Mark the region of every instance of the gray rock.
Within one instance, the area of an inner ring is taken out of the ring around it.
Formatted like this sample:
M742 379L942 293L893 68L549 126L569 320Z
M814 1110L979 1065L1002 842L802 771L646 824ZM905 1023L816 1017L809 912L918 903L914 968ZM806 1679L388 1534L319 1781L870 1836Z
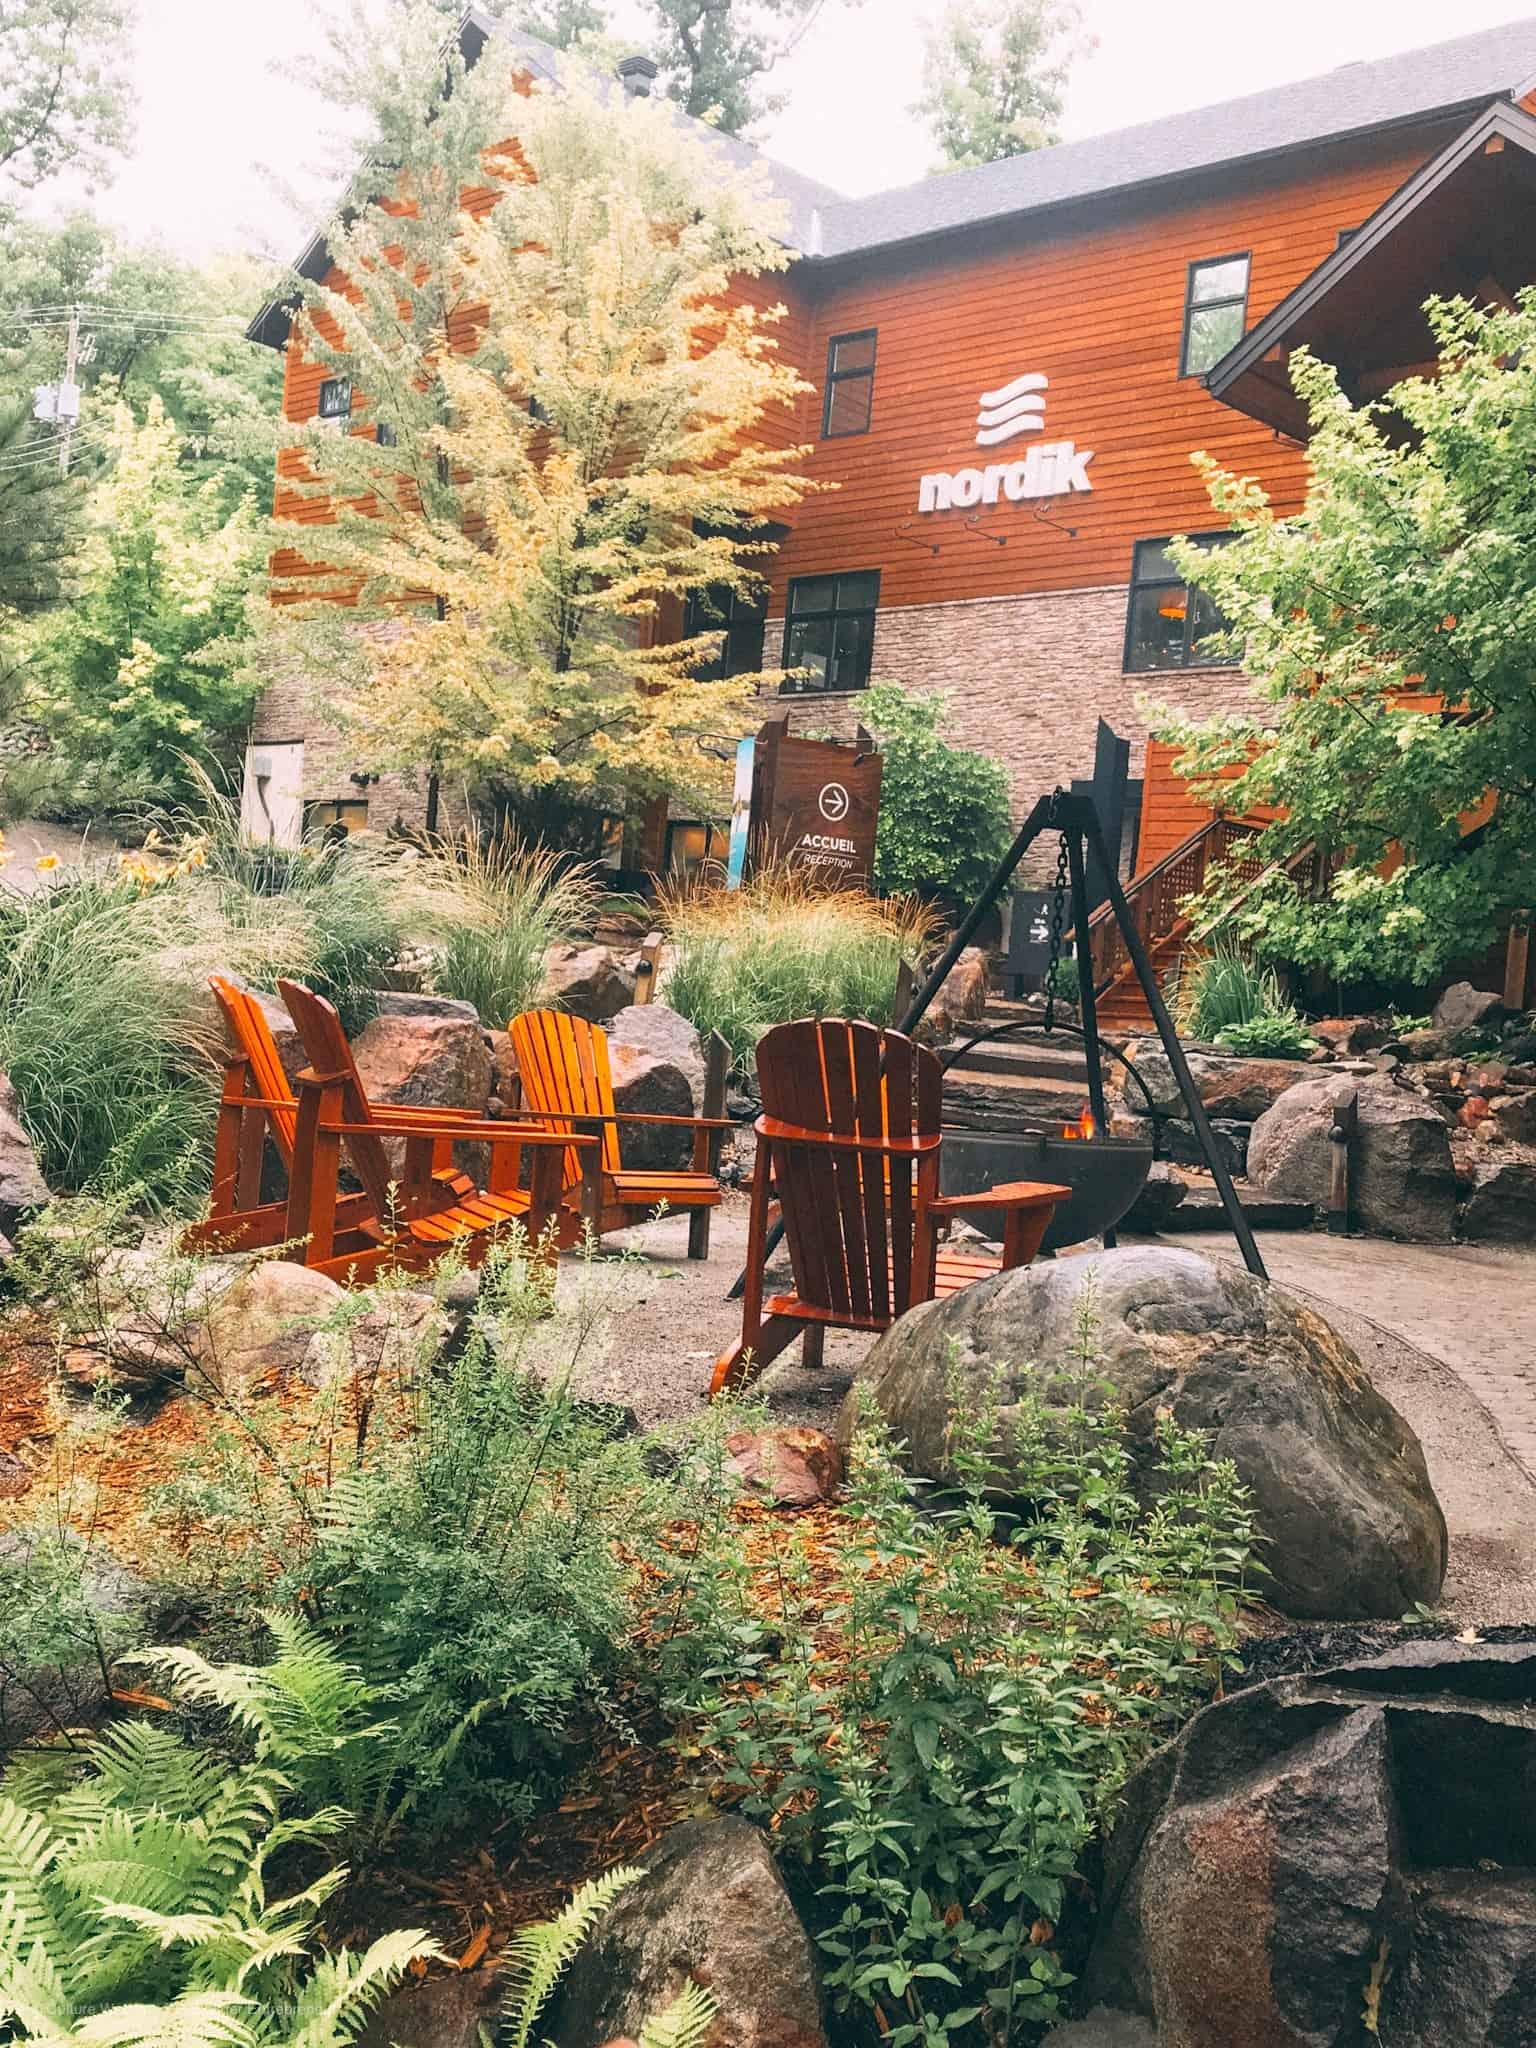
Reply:
M1159 2048L1156 2032L1149 2022L1132 2014L1116 2012L1101 2006L1084 2017L1053 2030L1044 2040L1041 2048Z
M1251 1124L1226 1117L1210 1117L1209 1122L1217 1152L1231 1175L1241 1178L1246 1174ZM1166 1154L1174 1163L1208 1170L1206 1157L1193 1124L1174 1119L1163 1124L1161 1141Z
M741 1819L689 1821L670 1831L644 1859L648 1875L622 1896L577 1958L538 2032L560 2048L590 2048L618 2037L638 2038L643 2022L670 2004L690 1976L714 1991L722 2007L710 2036L711 2048L827 2048L813 1948L792 1907L764 1835Z
M76 1727L94 1720L108 1705L109 1688L102 1664L152 1638L159 1616L175 1603L172 1597L134 1574L100 1543L87 1541L68 1529L60 1532L46 1515L0 1534L0 1752L10 1745L63 1726ZM39 1589L46 1589L46 1605L39 1605Z
M470 1110L483 1117L490 1096L491 1056L473 1007L436 998L397 996L389 1000L406 1004L431 1003L436 1007L423 1013L382 1011L368 1025L353 1046L356 1062L369 1096L378 1103Z
M347 1296L336 1281L312 1269L289 1261L267 1260L248 1268L223 1296L191 1337L190 1376L204 1375L211 1385L228 1394L243 1393L259 1383L272 1384L287 1376L308 1377L308 1357L317 1326L328 1319Z
M1164 1229L1187 1195L1187 1185L1167 1161L1158 1161L1150 1168L1147 1180L1135 1203L1119 1226L1121 1230L1134 1234L1152 1234Z
M976 1398L995 1381L1001 1387L999 1494L1024 1503L1008 1491L1011 1408L1029 1391L1055 1406L1098 1395L1070 1374L1074 1320L1085 1285L1093 1287L1099 1336L1092 1379L1109 1381L1128 1412L1132 1452L1141 1473L1152 1463L1156 1409L1169 1406L1181 1424L1211 1431L1215 1455L1231 1458L1252 1493L1268 1571L1265 1592L1282 1610L1303 1618L1396 1617L1439 1594L1446 1564L1446 1529L1417 1437L1373 1386L1358 1358L1324 1320L1280 1288L1182 1248L1138 1247L1048 1263L998 1275L955 1296L910 1310L875 1345L858 1371L921 1475L948 1478L949 1385L957 1373L961 1400ZM848 1442L857 1411L851 1394L839 1417L839 1440Z
M19 1100L8 1076L0 1073L0 1234L13 1235L19 1223L48 1204L51 1195L40 1169L33 1145L21 1121Z
M1475 1241L1516 1245L1536 1245L1536 1165L1522 1161L1505 1161L1479 1170L1476 1183L1466 1202L1460 1220L1460 1235Z
M381 2001L356 2039L356 2048L483 2048L484 2039L495 2037L498 2011L504 1986L499 1972L482 1968L466 1972L450 1969L446 1973L406 1979Z
M596 1023L605 1023L634 1002L636 975L610 948L594 944L580 945L562 943L549 947L544 958L546 1002ZM506 1020L492 1019L494 1025Z
M1439 1032L1454 1032L1501 1019L1507 1012L1501 996L1495 992L1476 989L1470 982L1459 982L1448 988L1435 1004L1432 1016L1433 1027Z
M1307 1077L1310 1070L1306 1061L1253 1058L1191 1050L1185 1054L1202 1103L1210 1117L1252 1122L1270 1108L1288 1089ZM1183 1116L1187 1114L1171 1064L1159 1046L1151 1045L1132 1053L1133 1066L1146 1083L1155 1107ZM1138 1115L1146 1105L1133 1080L1125 1085L1126 1110Z
M412 1020L429 1020L468 1023L479 1027L481 1021L477 1009L469 1002L441 995L404 991L380 991L375 998L376 1016Z
M1379 2039L1418 2048L1527 2043L1536 1982L1536 1808L1509 1792L1536 1775L1536 1730L1527 1707L1536 1683L1536 1648L1409 1647L1315 1677L1283 1679L1241 1692L1206 1709L1129 1781L1121 1818L1105 1844L1099 1920L1085 1975L1086 1997L1155 2022L1158 2041L1184 2048L1230 2048L1259 2041L1277 2048L1345 2048L1361 2039L1367 1987L1379 1992Z
M416 1375L428 1365L447 1339L454 1319L431 1295L406 1289L382 1289L368 1309L333 1329L318 1330L311 1336L299 1369L308 1384L323 1388L344 1377L373 1381L382 1376Z
M1248 1154L1248 1175L1269 1194L1325 1204L1330 1184L1332 1107L1351 1092L1358 1094L1359 1129L1350 1147L1351 1206L1365 1230L1407 1240L1435 1242L1449 1240L1454 1222L1457 1193L1448 1132L1443 1119L1422 1096L1379 1078L1342 1079L1331 1075L1304 1081L1286 1092L1253 1127Z
M704 1057L699 1033L689 1021L662 1004L654 1003L623 1008L607 1026L616 1110L633 1114L693 1117L701 1112L704 1082ZM630 1170L670 1170L690 1165L694 1141L691 1133L667 1126L620 1125L619 1139L624 1166Z

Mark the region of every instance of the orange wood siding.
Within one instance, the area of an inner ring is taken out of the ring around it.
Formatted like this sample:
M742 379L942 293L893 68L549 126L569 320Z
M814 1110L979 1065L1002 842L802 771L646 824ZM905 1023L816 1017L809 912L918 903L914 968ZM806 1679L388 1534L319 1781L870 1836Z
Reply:
M819 442L809 469L844 486L801 506L781 560L774 607L781 610L786 577L845 569L882 568L881 607L1126 583L1135 540L1217 525L1188 456L1202 447L1224 464L1261 476L1283 508L1295 508L1304 492L1305 458L1299 449L1211 398L1198 379L1178 377L1188 263L1248 252L1252 261L1247 319L1250 328L1335 248L1339 231L1357 226L1428 156L1437 139L1427 134L1261 173L1234 171L1220 193L1102 204L1096 222L1027 223L865 262L857 275L819 292L806 372L821 387L829 337L874 326L879 335L872 427L867 435ZM1026 442L983 452L974 442L978 395L1028 370L1049 375L1044 437L1093 450L1093 492L1055 501L1052 514L1079 529L1077 540L1035 519L1028 502L985 509L980 524L1009 536L1005 547L966 530L960 511L916 517L921 476L1020 456ZM940 544L939 557L905 544L893 531L907 521L909 538ZM806 430L820 428L812 405Z

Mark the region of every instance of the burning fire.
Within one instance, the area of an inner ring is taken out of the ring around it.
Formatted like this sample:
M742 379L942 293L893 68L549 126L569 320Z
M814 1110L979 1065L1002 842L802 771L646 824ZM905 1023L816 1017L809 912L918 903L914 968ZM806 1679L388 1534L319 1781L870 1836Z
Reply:
M1077 1123L1064 1124L1062 1128L1062 1137L1066 1140L1092 1140L1096 1133L1096 1121L1090 1109L1086 1104Z

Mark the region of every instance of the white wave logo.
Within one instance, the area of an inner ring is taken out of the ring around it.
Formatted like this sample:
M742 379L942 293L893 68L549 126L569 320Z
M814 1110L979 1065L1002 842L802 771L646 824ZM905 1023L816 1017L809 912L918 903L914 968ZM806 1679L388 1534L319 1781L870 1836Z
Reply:
M1025 433L1043 431L1045 403L1042 393L1048 389L1049 378L1040 373L1026 373L996 391L981 394L976 443L984 447L997 446Z

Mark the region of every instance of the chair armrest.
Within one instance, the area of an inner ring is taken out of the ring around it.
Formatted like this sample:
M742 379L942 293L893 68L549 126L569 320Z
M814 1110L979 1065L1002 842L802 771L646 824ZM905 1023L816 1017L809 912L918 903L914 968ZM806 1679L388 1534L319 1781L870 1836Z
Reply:
M409 1128L424 1123L431 1125L446 1123L477 1122L485 1120L474 1111L449 1108L438 1109L417 1105L398 1105L370 1104L373 1115L380 1124Z
M728 1130L736 1127L733 1119L625 1112L599 1113L582 1109L534 1110L520 1105L515 1113L516 1118L526 1121L558 1121L579 1125L612 1125L634 1123L639 1124Z
M813 1131L763 1114L757 1118L754 1128L760 1137L871 1155L905 1157L920 1156L937 1149L943 1140L937 1132L910 1138L881 1138Z
M998 1185L976 1193L935 1197L925 1205L933 1213L959 1215L983 1209L1005 1209L1022 1211L1042 1207L1053 1207L1069 1197L1073 1191L1068 1187L1056 1184L1017 1182Z
M511 1122L469 1121L439 1126L419 1126L408 1132L382 1124L324 1123L322 1129L344 1136L401 1137L440 1137L493 1143L514 1143L544 1147L596 1148L601 1142L596 1136L577 1133L559 1134L530 1129L524 1124Z

